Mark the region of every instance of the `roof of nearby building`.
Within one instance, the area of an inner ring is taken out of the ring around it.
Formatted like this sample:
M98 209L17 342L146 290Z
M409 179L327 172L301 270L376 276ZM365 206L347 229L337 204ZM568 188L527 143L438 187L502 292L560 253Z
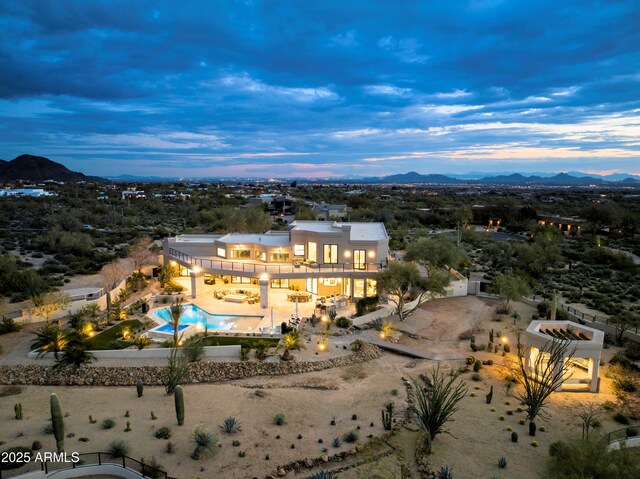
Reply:
M312 221L295 221L291 223L291 230L298 231L308 231L322 233L336 233L348 228L350 232L350 240L371 241L375 241L389 239L383 223L347 222L342 223L334 222Z
M219 242L230 244L244 243L251 244L261 244L267 246L289 246L290 244L288 233L280 235L276 234L248 234L232 233L223 236L218 239Z

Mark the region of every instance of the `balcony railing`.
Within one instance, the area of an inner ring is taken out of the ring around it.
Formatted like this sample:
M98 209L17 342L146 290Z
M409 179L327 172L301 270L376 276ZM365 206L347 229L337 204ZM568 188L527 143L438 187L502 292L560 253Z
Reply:
M248 273L256 275L267 274L271 275L292 274L319 273L340 273L377 272L385 268L386 263L364 263L361 268L356 268L353 263L319 264L309 264L305 263L297 264L290 263L284 264L254 263L256 262L240 262L193 257L169 247L169 255L173 258L184 263L202 268L206 270L228 272L231 276L234 273Z

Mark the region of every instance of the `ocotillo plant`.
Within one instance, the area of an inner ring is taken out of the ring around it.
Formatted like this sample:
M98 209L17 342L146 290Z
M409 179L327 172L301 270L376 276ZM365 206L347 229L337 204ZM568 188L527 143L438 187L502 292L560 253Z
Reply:
M21 403L17 403L14 405L15 419L18 420L22 420L23 418L22 405Z
M59 400L56 394L52 392L50 399L50 403L51 417L54 435L56 440L57 452L64 452L64 423L60 405Z
M139 378L136 382L136 389L138 398L139 398L143 396L143 381L140 379Z
M174 393L175 401L175 407L178 424L181 427L184 423L184 392L182 386L178 385L175 389Z
M492 399L493 395L493 384L490 388L490 392L486 395L486 402L487 404L491 404Z

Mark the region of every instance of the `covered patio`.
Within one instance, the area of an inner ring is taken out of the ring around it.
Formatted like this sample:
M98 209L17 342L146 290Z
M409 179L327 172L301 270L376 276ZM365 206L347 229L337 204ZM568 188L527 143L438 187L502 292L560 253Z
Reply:
M545 364L539 361L539 356L548 346L551 341L556 340L569 342L564 361L569 374L558 390L567 391L582 391L597 392L599 383L598 375L601 356L604 340L604 332L568 321L554 321L538 320L531 322L524 334L524 344L525 348L523 352L526 367L530 371L532 376L536 377L535 364ZM556 368L560 368L564 365L556 365Z

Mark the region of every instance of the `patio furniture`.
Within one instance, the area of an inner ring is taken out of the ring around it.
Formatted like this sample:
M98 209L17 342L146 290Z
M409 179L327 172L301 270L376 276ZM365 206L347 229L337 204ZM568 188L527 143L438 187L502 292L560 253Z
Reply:
M229 294L224 297L225 301L229 302L242 303L248 301L248 299L246 295L242 294Z

